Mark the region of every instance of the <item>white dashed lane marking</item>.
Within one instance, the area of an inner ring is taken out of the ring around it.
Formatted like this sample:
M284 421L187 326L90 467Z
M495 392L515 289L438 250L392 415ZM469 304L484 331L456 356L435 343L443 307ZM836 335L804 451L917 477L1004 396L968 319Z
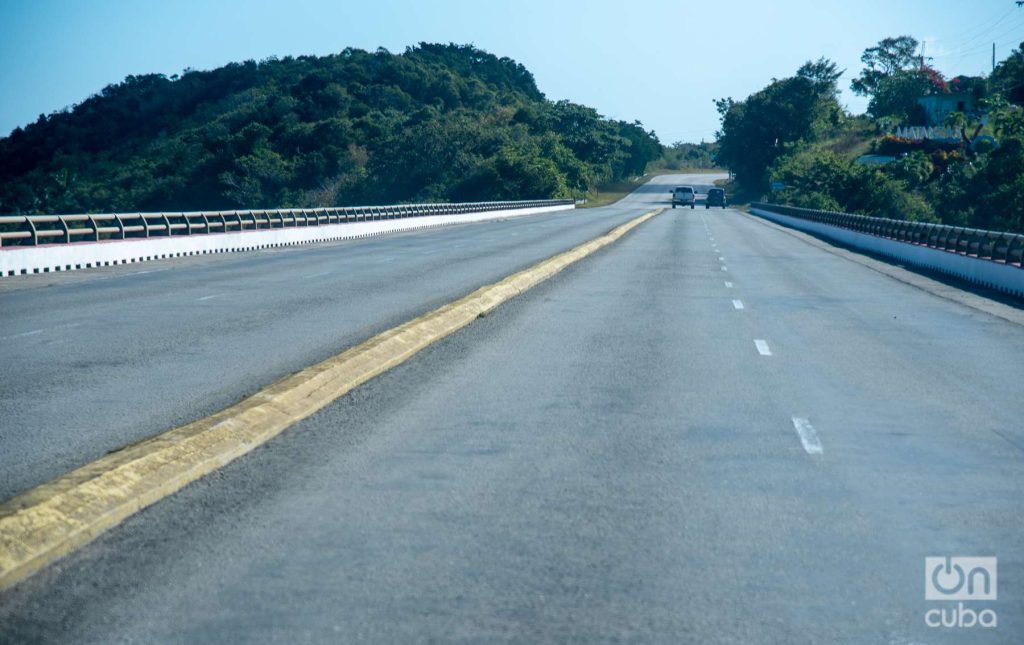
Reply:
M823 454L823 447L818 436L816 431L807 419L799 418L794 416L792 419L793 424L798 434L804 449L808 454Z
M52 330L47 328L41 328L0 337L0 341L34 336ZM69 324L59 325L52 329L54 331L69 329L80 326L80 323L71 323Z
M755 339L754 342L757 349L760 354L764 356L771 356L772 353L768 345L767 341L760 339Z
M44 332L44 329L36 329L7 336L1 337L0 336L0 340L6 340L19 338L31 336L39 334Z

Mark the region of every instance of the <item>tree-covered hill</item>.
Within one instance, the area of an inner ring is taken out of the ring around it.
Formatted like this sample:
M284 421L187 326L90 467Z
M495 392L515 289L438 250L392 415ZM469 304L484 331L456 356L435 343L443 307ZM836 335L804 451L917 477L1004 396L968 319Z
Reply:
M346 49L338 55L246 61L207 71L190 71L170 77L157 74L130 77L69 109L46 116L0 140L0 213L193 210L314 206L421 201L566 197L580 194L596 183L642 174L648 162L662 153L657 137L637 124L604 119L593 109L565 101L551 102L538 90L531 73L518 63L466 45L421 44L400 54Z

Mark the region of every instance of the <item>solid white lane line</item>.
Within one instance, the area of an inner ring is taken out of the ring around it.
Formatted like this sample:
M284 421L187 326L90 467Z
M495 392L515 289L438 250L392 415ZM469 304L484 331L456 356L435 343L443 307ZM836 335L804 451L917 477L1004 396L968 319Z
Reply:
M757 349L760 354L764 356L771 356L772 353L768 345L767 341L760 339L755 339L754 342Z
M793 424L798 434L804 449L809 454L823 454L823 447L818 436L816 431L807 419L799 418L794 416L792 419Z
M198 301L204 301L220 297L224 295L225 294L213 294L215 295L210 295L198 298Z
M741 300L735 299L732 302L732 303L735 309L740 310L744 309L744 305Z
M733 288L733 283L729 281L725 281L724 283L726 288Z

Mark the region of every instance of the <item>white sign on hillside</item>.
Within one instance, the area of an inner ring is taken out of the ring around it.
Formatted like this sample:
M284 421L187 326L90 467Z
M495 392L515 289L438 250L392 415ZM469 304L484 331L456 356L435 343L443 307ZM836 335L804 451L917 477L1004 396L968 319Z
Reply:
M935 141L952 142L958 142L962 139L959 132L956 128L940 127L930 127L909 126L896 128L894 134L898 137L910 140L919 141L927 139Z

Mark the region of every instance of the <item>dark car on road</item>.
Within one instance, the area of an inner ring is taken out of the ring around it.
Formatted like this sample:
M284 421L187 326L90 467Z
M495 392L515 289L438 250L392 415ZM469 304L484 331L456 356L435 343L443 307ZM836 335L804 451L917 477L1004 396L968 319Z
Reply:
M708 191L705 203L707 208L714 206L726 207L726 198L724 189L720 188L712 188Z

